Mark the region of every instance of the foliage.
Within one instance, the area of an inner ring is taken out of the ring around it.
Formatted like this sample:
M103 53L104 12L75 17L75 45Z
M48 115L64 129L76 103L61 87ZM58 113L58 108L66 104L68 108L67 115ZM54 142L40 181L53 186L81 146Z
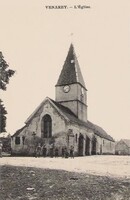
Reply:
M53 135L50 139L49 143L50 145L55 143L55 137Z
M32 146L36 147L39 143L42 145L45 143L44 139L38 136L29 136L31 137L27 137L26 136L25 143L27 146Z
M5 90L8 88L6 86L9 82L10 77L12 77L14 75L15 71L10 69L7 69L9 66L5 60L4 59L4 58L2 54L2 52L0 52L0 89Z
M44 139L40 137L35 135L36 136L30 136L25 138L25 143L23 143L27 146L27 150L26 148L22 150L26 151L25 152L25 155L35 155L36 148L38 145L39 143L42 147L44 143L45 145L45 143Z
M3 145L2 150L3 152L10 153L11 151L11 138L10 134L6 137L2 137L0 138L1 140Z
M5 132L6 131L5 126L6 128L6 116L7 112L2 102L2 100L0 100L0 133Z
M14 75L15 71L10 69L7 69L9 66L6 61L5 61L3 56L1 51L0 53L0 89L5 91L7 88L6 86L9 82L10 77L12 77ZM2 105L2 100L0 100L0 133L4 132L6 131L5 126L6 128L6 116L7 112L3 104Z

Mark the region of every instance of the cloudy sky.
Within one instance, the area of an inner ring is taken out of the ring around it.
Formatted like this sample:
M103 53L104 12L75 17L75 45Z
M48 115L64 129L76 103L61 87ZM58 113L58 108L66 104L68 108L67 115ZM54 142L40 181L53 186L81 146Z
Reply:
M16 74L11 80L6 92L0 91L0 97L3 100L8 112L7 131L13 134L15 131L23 126L25 121L38 105L43 101L46 96L55 99L55 86L67 54L71 42L73 42L80 65L88 91L88 116L89 120L101 126L112 136L116 139L125 138L130 138L130 130L129 126L130 122L130 11L130 0L88 0L58 0L27 0L0 0L0 51L2 51L5 59L9 64L11 68L16 70ZM82 5L91 6L90 9L46 9L47 5L66 5L69 7L75 5ZM75 33L73 37L70 36L71 33Z

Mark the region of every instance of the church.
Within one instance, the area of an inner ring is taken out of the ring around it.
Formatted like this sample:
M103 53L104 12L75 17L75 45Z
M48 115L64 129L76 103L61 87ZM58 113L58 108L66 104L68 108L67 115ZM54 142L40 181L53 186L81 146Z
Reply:
M114 139L101 128L97 125L89 121L87 117L87 90L81 71L75 52L73 44L71 44L69 50L59 77L57 82L55 86L55 100L53 100L48 97L47 96L28 118L25 123L25 126L15 132L11 139L11 147L13 155L33 155L34 150L37 143L41 145L45 145L47 150L47 155L49 155L49 151L51 146L58 149L59 157L62 153L62 148L65 147L69 151L71 147L73 147L75 156L99 155L106 154L115 154L115 143Z

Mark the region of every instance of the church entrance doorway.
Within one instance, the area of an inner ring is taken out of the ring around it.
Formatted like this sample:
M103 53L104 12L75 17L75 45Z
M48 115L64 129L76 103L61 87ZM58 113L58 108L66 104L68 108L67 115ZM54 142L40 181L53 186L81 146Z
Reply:
M85 155L90 155L90 140L88 136L86 136L86 140L85 151Z
M92 155L96 155L97 142L95 135L92 140L92 152L91 153Z
M83 152L84 142L84 138L82 134L80 134L79 137L78 150L78 154L79 156L83 156Z

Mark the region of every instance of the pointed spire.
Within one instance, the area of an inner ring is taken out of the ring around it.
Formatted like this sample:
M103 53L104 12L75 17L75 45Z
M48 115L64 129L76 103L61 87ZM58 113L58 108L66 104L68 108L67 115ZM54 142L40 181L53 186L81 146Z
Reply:
M56 86L66 85L69 84L78 83L80 84L86 89L85 83L84 82L83 77L81 73L80 67L75 53L73 44L71 43L68 53L68 54L64 63L63 68L60 75L57 83Z

